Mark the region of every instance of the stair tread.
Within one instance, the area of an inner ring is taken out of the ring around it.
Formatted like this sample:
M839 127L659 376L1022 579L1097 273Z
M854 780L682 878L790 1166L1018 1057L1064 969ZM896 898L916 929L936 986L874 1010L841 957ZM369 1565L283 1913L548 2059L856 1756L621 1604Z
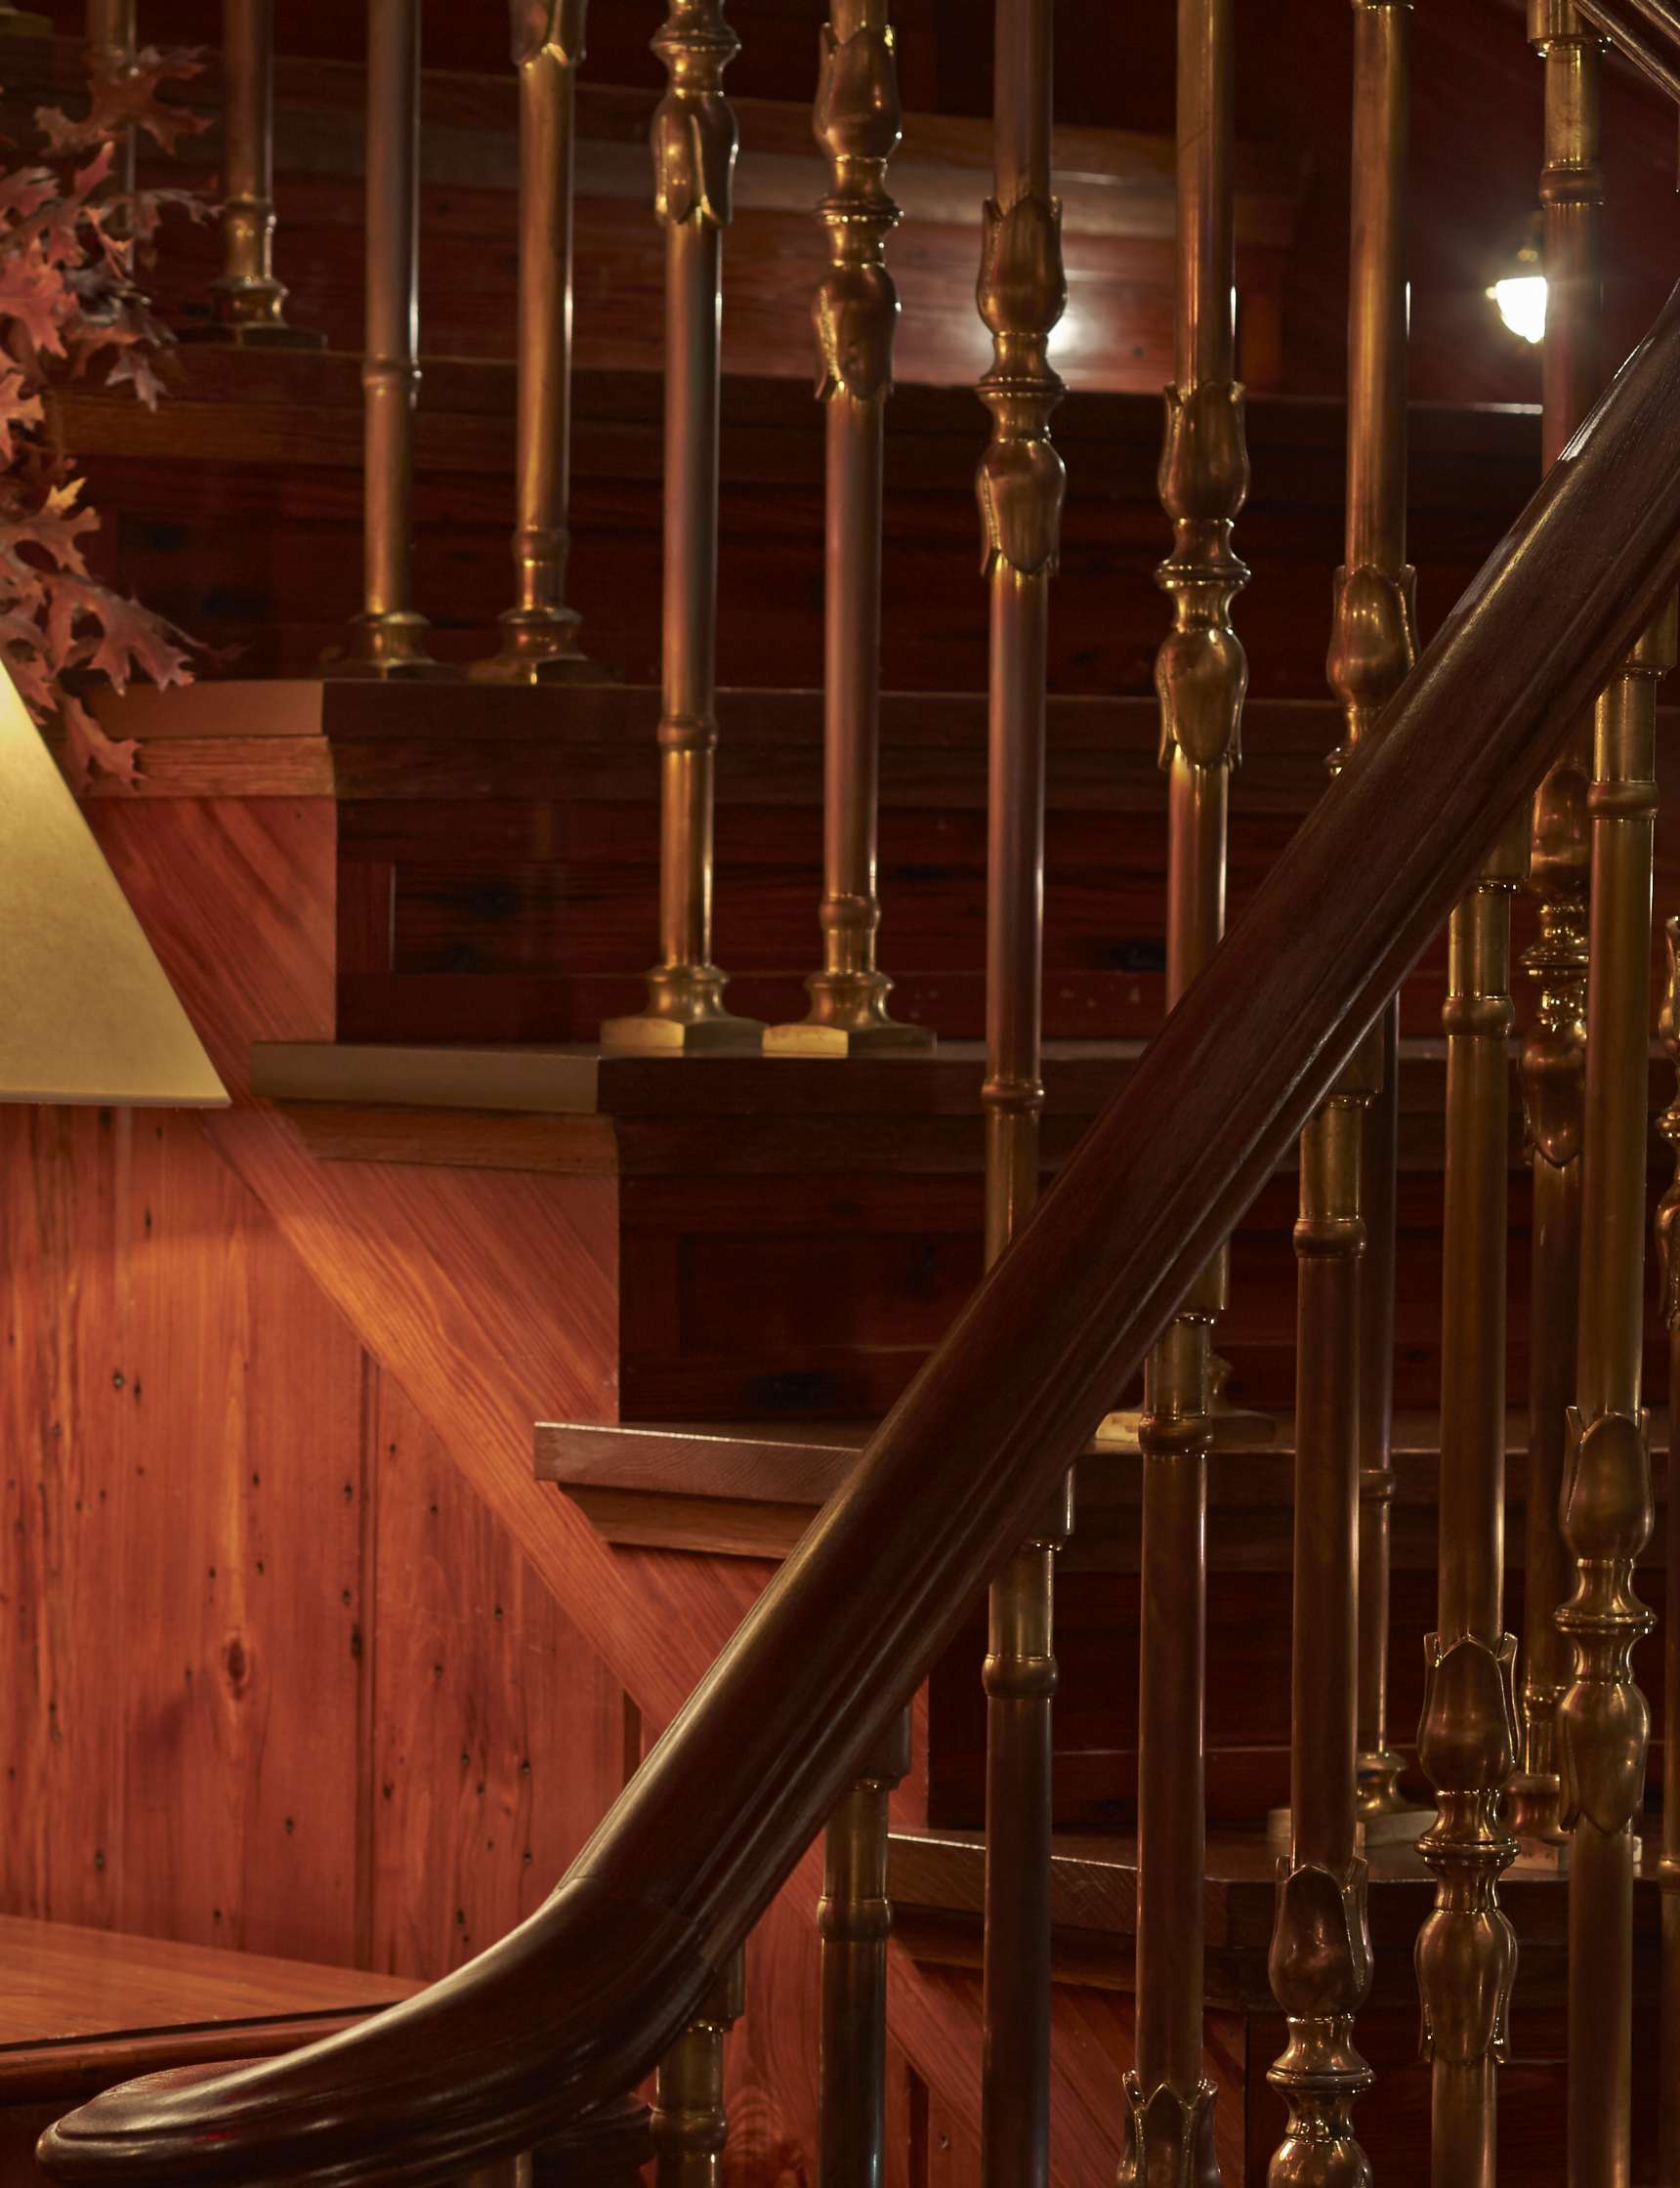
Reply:
M7 1977L0 1989L0 2088L8 2104L73 2096L139 2071L232 2056L263 2056L306 2041L414 1995L423 1985L404 1978L21 1916L0 1915L0 1952Z
M694 1424L549 1422L536 1427L534 1472L575 1502L604 1539L616 1546L775 1559L791 1552L815 1513L850 1477L874 1422L762 1422ZM1293 1491L1294 1422L1284 1414L1269 1438L1242 1431L1215 1450L1209 1467L1210 1562L1214 1570L1286 1570ZM1088 1445L1080 1457L1076 1500L1079 1523L1063 1564L1122 1573L1135 1572L1143 1475L1135 1436L1113 1435ZM1426 1411L1402 1411L1394 1425L1395 1511L1418 1515L1413 1531L1428 1534L1439 1488L1439 1417ZM1507 1504L1521 1510L1526 1473L1527 1416L1507 1415ZM1666 1494L1666 1413L1653 1420L1654 1492L1660 1501ZM1508 1553L1520 1556L1521 1529L1508 1529ZM1660 1530L1648 1561L1661 1562ZM1136 1417L1116 1414L1115 1427Z
M668 1057L607 1053L594 1044L263 1042L252 1047L252 1090L268 1100L577 1115L945 1115L980 1117L978 1087L986 1067L983 1042L948 1039L932 1052L835 1060L753 1055ZM1148 1045L1139 1036L1108 1039L1047 1041L1041 1053L1048 1114L1092 1115L1112 1096ZM1403 1039L1403 1108L1429 1115L1439 1111L1447 1044L1437 1036Z
M1052 1918L1060 1925L1130 1937L1135 1933L1137 1863L1136 1837L1127 1833L1058 1832L1052 1844ZM1265 1946L1271 1936L1280 1851L1262 1824L1249 1827L1214 1827L1207 1833L1205 1874L1210 1947ZM978 1918L984 1906L985 1834L979 1830L897 1827L890 1835L890 1891L896 1911L923 1910ZM1435 1879L1410 1839L1397 1839L1365 1847L1370 1892L1395 1906L1401 1922L1415 1921L1414 1904L1432 1895ZM1563 1897L1564 1872L1522 1866L1507 1872L1500 1884L1501 1902L1520 1923ZM1639 1893L1642 1931L1654 1929L1659 1897L1658 1835L1652 1832L1644 1842Z

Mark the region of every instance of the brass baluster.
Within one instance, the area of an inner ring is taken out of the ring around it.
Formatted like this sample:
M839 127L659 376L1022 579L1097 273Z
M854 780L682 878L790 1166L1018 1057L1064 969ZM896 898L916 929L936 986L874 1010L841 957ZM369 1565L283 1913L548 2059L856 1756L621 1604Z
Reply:
M1289 2104L1288 2124L1268 2174L1274 2188L1368 2180L1368 2167L1355 2135L1350 2105L1372 2078L1353 2040L1353 2017L1367 1996L1371 1977L1365 1861L1358 1851L1357 1705L1359 1468L1356 1370L1359 1345L1359 1269L1366 1239L1361 1207L1362 1115L1373 1092L1383 1048L1380 1025L1372 1030L1301 1138L1300 1216L1294 1231L1299 1280L1293 1589L1290 1844L1280 1876L1270 1965L1273 1990L1287 2022L1288 2041L1267 2076Z
M1345 740L1330 762L1333 773L1368 736L1415 659L1414 576L1406 554L1407 382L1407 147L1408 126L1410 0L1354 0L1355 35L1350 279L1348 480L1345 559L1338 577L1327 679L1345 713ZM1397 1211L1399 1000L1381 1021L1368 1072L1355 1082L1370 1093L1358 1132L1365 1244L1358 1276L1359 1338L1351 1391L1338 1402L1357 1415L1359 1480L1357 1719L1359 1816L1368 1830L1395 1828L1409 1813L1398 1790L1402 1764L1387 1736L1395 1242Z
M133 66L138 44L137 0L88 0L86 15L86 57L91 75L118 77ZM131 126L118 134L108 188L117 194L131 197L136 188L138 138ZM132 253L132 244L124 246L126 255Z
M584 56L586 0L511 0L512 58L519 74L520 111L517 513L512 551L517 579L517 602L500 616L501 649L470 671L479 680L533 685L572 680L591 672L576 641L580 617L566 602L569 476L575 77Z
M274 274L273 119L273 113L274 0L224 0L223 78L225 194L221 212L224 271L210 285L213 323L188 330L186 339L239 347L316 350L324 347L324 335L288 324L283 311L288 291Z
M744 2011L744 1954L738 1950L722 1971L695 2017L666 2054L657 2071L651 2127L653 2148L655 2188L723 2188L728 2121L725 2100L725 2048L728 2033Z
M1569 2188L1626 2188L1630 2177L1632 1895L1649 1727L1649 1711L1632 1670L1632 1651L1654 1621L1634 1591L1634 1566L1654 1525L1649 1461L1641 1401L1649 1001L1657 683L1675 661L1675 618L1671 601L1598 703L1595 716L1586 1072L1581 1162L1581 1245L1576 1405L1570 1414L1562 1511L1565 1539L1577 1565L1575 1591L1556 1617L1573 1649L1573 1677L1557 1715L1564 1824L1575 1831L1569 1858Z
M1538 935L1522 959L1535 989L1534 1017L1523 1046L1521 1075L1533 1194L1524 1627L1520 1691L1521 1763L1512 1783L1512 1827L1529 1855L1559 1859L1568 1837L1561 1825L1555 1714L1568 1681L1569 1650L1553 1615L1570 1582L1570 1560L1558 1520L1568 1411L1575 1395L1580 1243L1580 1148L1587 973L1586 897L1590 853L1585 792L1591 768L1591 724L1584 722L1544 778L1532 814L1530 885L1538 903ZM1542 358L1542 461L1549 468L1601 390L1601 233L1604 183L1599 157L1600 39L1566 0L1530 0L1530 35L1544 60L1545 161L1541 179L1547 304Z
M366 299L362 384L364 396L364 604L349 647L323 663L329 675L383 679L436 675L426 645L427 620L414 609L412 576L413 418L420 375L417 353L420 88L420 9L417 0L369 0L366 151Z
M1663 1792L1662 1800L1659 2155L1659 2188L1680 2188L1680 1471L1676 1462L1676 1421L1680 1419L1680 916L1665 921L1667 974L1659 1024L1660 1036L1677 1074L1676 1097L1659 1119L1658 1130L1675 1153L1676 1174L1659 1208L1655 1224L1663 1314L1669 1334L1670 1362L1669 1429L1666 1469L1666 1584Z
M1510 993L1510 903L1526 865L1527 814L1511 824L1449 924L1449 996L1442 1015L1448 1048L1439 1541L1438 1630L1425 1638L1426 1684L1419 1737L1419 1759L1437 1793L1437 1816L1419 1848L1437 1879L1436 1905L1419 1931L1415 1953L1425 2054L1432 2062L1432 2177L1436 2188L1493 2188L1496 2145L1496 2062L1505 2056L1507 2013L1517 1958L1516 1937L1498 1903L1497 1879L1517 1851L1500 1816L1503 1791L1515 1759L1514 1638L1504 1632L1502 1619L1509 1097L1508 1044L1515 1021Z
M1232 548L1232 526L1247 492L1242 389L1234 376L1234 33L1232 0L1179 0L1177 22L1177 267L1174 385L1165 391L1166 422L1158 484L1175 538L1157 580L1172 602L1173 623L1155 668L1161 722L1160 762L1168 777L1167 1001L1174 1005L1216 948L1224 924L1227 801L1247 680L1245 655L1229 617L1247 571ZM1143 1454L1136 2058L1126 2082L1129 2122L1118 2173L1122 2182L1214 2178L1212 2087L1202 2077L1202 1904L1205 1830L1203 1710L1206 1467L1213 1432L1212 1326L1226 1300L1226 1255L1211 1262L1149 1360L1139 1440Z
M989 586L988 821L986 1130L986 1252L988 1266L1002 1254L1036 1199L1039 1169L1043 835L1048 593L1057 560L1066 473L1047 431L1063 386L1048 360L1049 338L1066 306L1058 201L1051 192L1052 0L997 0L995 18L994 195L987 202L977 302L994 353L978 390L993 424L977 475L985 572ZM982 2161L987 2188L1045 2188L1048 2172L1049 2096L1051 1777L1054 1558L1071 1524L1071 1477L990 1588L988 1652L984 1674L987 1703L987 1824Z
M830 163L830 191L817 211L826 232L831 262L817 294L818 392L825 406L826 481L824 675L824 892L820 911L825 964L806 983L813 1001L804 1021L766 1030L766 1053L838 1056L879 1050L927 1050L935 1044L930 1029L895 1022L885 1007L891 983L875 964L880 912L876 875L883 439L898 299L884 257L885 240L901 217L885 184L886 167L902 134L894 37L884 0L834 0L825 29L814 128Z
M819 2188L881 2188L885 2169L887 1947L893 1914L887 1893L889 1794L910 1767L908 1713L899 1717L891 1734L831 1816L824 1837L824 1888L819 1914L821 1954Z
M1366 1035L1301 1141L1300 1215L1294 1234L1299 1266L1290 1845L1281 1871L1271 1963L1274 1992L1288 2020L1288 2043L1268 2076L1290 2105L1288 2126L1272 2167L1275 2182L1354 2180L1365 2170L1350 2109L1371 2076L1353 2040L1353 2022L1371 1982L1365 1870L1357 1829L1397 1818L1400 1760L1386 1746L1386 1680L1398 1011L1392 1004ZM1406 560L1406 156L1408 111L1409 0L1355 0L1354 127L1346 544L1326 674L1344 712L1344 740L1329 762L1334 773L1367 740L1414 660L1413 573ZM1366 1138L1365 1114L1380 1101L1377 1129Z
M719 474L719 351L722 230L729 224L737 129L721 81L739 45L718 0L673 0L672 12L652 42L669 74L652 129L656 214L666 232L666 262L662 709L660 723L660 960L648 976L648 997L642 1012L607 1022L600 1037L609 1048L663 1052L760 1048L763 1027L724 1009L725 975L711 960L715 746L715 629Z

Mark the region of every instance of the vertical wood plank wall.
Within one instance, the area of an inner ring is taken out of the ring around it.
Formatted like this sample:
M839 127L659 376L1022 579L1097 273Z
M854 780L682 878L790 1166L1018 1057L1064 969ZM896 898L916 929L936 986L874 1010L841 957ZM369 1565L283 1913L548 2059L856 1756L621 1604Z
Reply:
M194 1118L128 1113L8 1110L0 1114L0 1300L7 1359L0 1382L5 1498L0 1585L4 1605L0 1902L6 1911L434 1978L527 1914L551 1887L620 1784L623 1694L389 1375L374 1363Z

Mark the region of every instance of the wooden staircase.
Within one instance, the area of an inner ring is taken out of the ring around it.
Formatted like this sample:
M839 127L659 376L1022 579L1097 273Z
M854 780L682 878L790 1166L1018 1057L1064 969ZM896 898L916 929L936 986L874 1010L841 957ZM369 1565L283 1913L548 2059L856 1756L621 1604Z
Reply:
M646 759L623 727L649 700L631 687L602 688L557 701L459 690L203 685L188 694L135 694L106 715L142 747L139 797L106 790L91 802L93 820L240 1107L201 1127L636 1700L635 1749L665 1722L978 1276L980 1052L959 1039L929 1059L834 1071L766 1058L671 1065L516 1039L511 1046L468 1037L489 1019L501 975L462 968L428 977L427 1015L377 1027L386 1040L331 1038L377 984L401 980L367 971L368 935L390 935L388 914L370 919L365 851L408 849L416 818L467 842L488 877L499 843L543 849L561 889L645 795ZM1290 1341L1287 1266L1276 1236L1294 1195L1287 1175L1266 1190L1238 1241L1225 1346L1238 1390L1284 1413L1275 1441L1215 1458L1210 1551L1210 1894L1248 1890L1248 1973L1220 1991L1211 2068L1230 2091L1224 2160L1230 2181L1258 2179L1276 2099L1246 2075L1271 2057L1275 2027L1255 1953L1272 1863L1257 1820L1285 1791ZM1123 1896L1132 1777L1138 1470L1124 1450L1094 1452L1081 1468L1079 1535L1063 1578L1057 1763L1065 1872L1107 1910L1059 1930L1059 2012L1101 2049L1127 2042ZM977 1986L972 1845L981 1758L973 1668L982 1640L971 1620L928 1688L917 1767L899 1802L894 1885L904 1978L895 1983L894 2086L953 2163L972 2163ZM773 2002L811 1976L816 1880L791 1884L749 1960L749 2009L735 2041L741 2165L779 2164L808 2142L812 2089ZM1427 1308L1439 1251L1440 1048L1409 1035L1402 1073L1407 1224L1401 1404L1432 1391L1439 1332ZM1433 1424L1402 1416L1395 1533L1394 1729L1403 1747L1416 1713L1415 1637L1433 1605ZM1064 709L1059 738L1069 812L1106 778L1111 835L1130 830L1141 861L1151 787L1150 711L1140 703ZM893 702L887 712L888 822L977 796L971 701ZM1258 829L1284 831L1313 793L1323 711L1306 703L1255 708L1249 780ZM819 793L809 695L735 695L739 781L782 753L777 817L814 813ZM1045 1141L1050 1175L1139 1052L1137 1039L1051 1045ZM1402 2153L1427 2109L1409 2059L1415 2000L1392 1947L1381 2056ZM977 880L954 865L902 898L904 963L954 927ZM1100 2116L1081 2052L1058 2083L1059 2173L1088 2162ZM522 905L556 949L546 997L612 995L589 989L567 949L607 952L626 924L606 901L605 947ZM1521 1998L1535 2103L1554 2084L1556 1968ZM1372 1901L1408 1937L1423 1888L1408 1856L1378 1869ZM777 940L786 971L759 976L770 996L796 992L805 909L788 895ZM1519 1916L1525 1943L1556 1932L1558 1879L1533 1879ZM556 1418L673 1424L545 1433L529 1472L530 1424ZM420 901L395 858L372 902ZM245 940L236 963L204 946L236 921ZM817 1270L856 1257L843 1299ZM1661 1600L1660 1533L1640 1586ZM1513 1462L1510 1530L1520 1541L1522 1464ZM1407 1022L1428 1025L1425 972ZM1649 1957L1655 1888L1640 1901Z
M230 670L184 693L127 694L103 709L136 754L134 782L95 781L88 801L100 836L235 1102L174 1153L194 1178L214 1174L271 1233L361 1380L354 1528L365 1571L384 1554L377 1511L423 1449L433 1502L416 1565L451 1566L453 1536L475 1544L464 1588L555 1611L597 1692L570 1777L572 1810L605 1808L717 1656L949 1327L983 1275L987 670L973 562L973 376L969 201L987 133L936 123L901 192L923 216L922 334L903 358L888 442L880 884L900 1018L938 1027L938 1055L805 1064L601 1056L601 1021L635 1008L659 855L657 565L663 472L654 236L627 180L651 101L640 88L585 95L569 594L599 678L549 691L325 681L318 673L357 596L362 526L355 146L361 73L341 61L281 71L281 169L293 312L334 346L318 355L191 349L156 420L71 387L53 420L112 515L105 572L210 643L240 650ZM1071 475L1048 664L1044 1075L1047 1183L1133 1076L1167 1009L1156 700L1150 694L1162 619L1155 386L1171 369L1167 322L1135 310L1153 280L1171 311L1165 140L1118 133L1069 138L1082 154L1065 224L1089 320L1076 353L1109 361L1066 400L1055 440ZM724 385L716 954L735 1008L774 1023L802 1012L821 867L822 413L801 384L811 279L805 110L769 98L740 104L756 170L731 247L743 261ZM1263 2179L1281 2127L1267 1957L1277 1853L1264 1813L1287 1797L1295 1180L1289 1158L1257 1184L1219 1329L1230 1398L1277 1421L1218 1449L1211 1464L1205 2068L1226 2188ZM1133 2055L1141 1464L1134 1445L1098 1443L1078 1460L1079 1532L1060 1561L1052 1891L1054 2184L1112 2168L1116 2066ZM424 216L448 304L427 319L414 480L418 595L455 670L485 652L506 602L514 364L510 85L433 74ZM888 1890L898 1926L886 2042L890 2188L961 2188L979 2175L985 1704L983 1606L976 1603L921 1692L910 1769L895 1798ZM1248 409L1251 692L1230 840L1231 910L1237 918L1321 796L1342 710L1323 696L1326 577L1340 552L1347 414L1340 403L1259 394ZM1417 1638L1433 1621L1440 1385L1445 951L1424 958L1403 988L1392 1724L1416 1790ZM817 1855L803 1861L755 1930L730 2050L731 2185L804 2177L819 2146ZM1412 411L1409 549L1430 632L1524 501L1540 465L1533 410L1426 404ZM1430 2128L1410 1947L1433 1889L1409 1845L1366 1849L1380 1976L1359 2029L1380 2087L1360 2132L1384 2172L1419 2169ZM1563 2125L1565 1879L1514 1872L1503 1893L1523 1947L1504 2164L1544 2172ZM1263 390L1298 222L1312 217L1306 161L1264 146L1236 170L1245 373ZM451 1748L473 1703L453 1697L428 1752L423 1701L384 1763L378 1681L357 1689L357 1915L349 1951L393 1950L363 1910L377 1899L381 1803ZM439 1856L449 1881L499 1837L478 1726L462 1731L456 1816L410 1810L405 1851ZM1656 2050L1658 1885L1650 1854L1634 1898L1635 2074L1648 2083ZM1511 1105L1510 1402L1527 1397L1528 1169ZM436 1657L421 1620L402 1629L402 1677L441 1687L463 1598L438 1588ZM640 2157L640 2113L606 2120L603 2179ZM1648 1313L1646 1391L1667 1392L1667 1334ZM1103 327L1128 305L1154 331L1123 358ZM1513 1428L1508 1538L1518 1543L1527 1490ZM168 294L179 317L209 263L187 256ZM1644 1599L1664 1591L1659 1529L1640 1565ZM1659 842L1658 888L1680 904L1675 853ZM487 1941L460 1909L453 1962ZM1659 770L1672 768L1680 712L1661 717ZM526 1912L535 1880L505 1888L495 1913ZM1514 935L1528 945L1534 913L1520 898Z

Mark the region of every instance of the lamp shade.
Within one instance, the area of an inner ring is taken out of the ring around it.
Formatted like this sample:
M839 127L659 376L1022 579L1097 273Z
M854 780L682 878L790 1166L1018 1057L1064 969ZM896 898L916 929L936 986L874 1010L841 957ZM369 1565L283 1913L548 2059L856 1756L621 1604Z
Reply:
M0 670L0 1102L199 1106L226 1105L229 1096L9 675Z

